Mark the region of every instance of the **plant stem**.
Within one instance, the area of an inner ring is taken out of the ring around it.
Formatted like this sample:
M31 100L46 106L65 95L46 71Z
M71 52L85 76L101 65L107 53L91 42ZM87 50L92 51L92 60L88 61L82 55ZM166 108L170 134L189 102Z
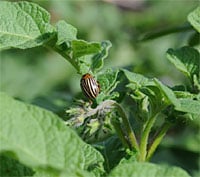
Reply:
M192 30L192 27L188 24L185 25L176 27L173 27L157 31L156 31L152 33L148 33L143 36L143 37L139 40L143 42L144 41L155 39L162 36L174 33L185 31Z
M116 131L119 137L122 141L122 142L125 147L130 147L131 145L131 149L135 149L138 153L139 151L139 147L134 133L132 129L128 119L122 107L116 102L112 100L107 100L103 102L96 108L91 110L90 112L91 113L84 116L88 116L92 114L93 114L99 110L106 109L112 109L110 108L115 107L117 111L122 119L124 125L127 132L125 136L124 133L122 129L120 124L116 121L118 120L114 120L111 122L115 124L114 125L116 129ZM128 143L125 137L127 134L128 138L129 142Z
M74 59L73 59L67 54L58 48L56 47L51 48L58 53L70 62L77 71L79 71L78 68L77 64L76 64Z
M118 103L113 100L107 100L103 102L94 109L91 109L85 114L84 115L85 118L96 114L98 111L103 110L109 110L114 108L112 107L116 108L117 111L122 119L124 125L127 132L126 135L124 132L120 124L117 119L115 120L114 118L112 121L113 126L114 126L117 133L119 137L122 142L123 145L128 148L134 149L139 152L139 147L134 133L132 129L128 119L123 109ZM128 136L128 138L129 142L127 142L126 136Z
M170 128L171 124L167 122L165 122L162 126L160 131L155 138L150 147L148 151L147 157L146 159L147 161L150 160L150 159L158 146L162 140L169 128Z
M156 117L156 115L154 116L152 116L148 121L142 135L140 145L140 159L138 160L143 161L147 160L146 159L147 151L147 147L149 135L152 127L155 121Z
M58 53L71 63L76 70L79 71L78 65L76 64L75 59L74 59L69 56L70 55L66 53L62 50L58 48L55 44L55 38L52 37L52 40L51 40L47 43L43 45L44 47L50 50L52 50Z
M119 136L119 140L120 139L122 143L125 148L129 148L129 145L126 139L125 140L125 136L120 124L120 122L116 121L118 120L112 119L112 123L116 131L118 136Z
M132 129L128 119L124 111L120 105L116 102L114 102L114 106L118 109L117 110L121 117L124 124L125 128L127 131L127 135L131 145L131 148L135 149L138 153L139 151L139 147L134 133Z

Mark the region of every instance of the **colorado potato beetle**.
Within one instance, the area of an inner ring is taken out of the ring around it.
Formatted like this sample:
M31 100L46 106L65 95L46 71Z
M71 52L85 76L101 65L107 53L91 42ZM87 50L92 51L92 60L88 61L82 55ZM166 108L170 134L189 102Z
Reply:
M88 73L87 73L83 75L81 79L80 84L82 90L86 97L90 99L91 100L95 99L98 95L100 91L100 86L98 82L99 81L96 81L92 75Z

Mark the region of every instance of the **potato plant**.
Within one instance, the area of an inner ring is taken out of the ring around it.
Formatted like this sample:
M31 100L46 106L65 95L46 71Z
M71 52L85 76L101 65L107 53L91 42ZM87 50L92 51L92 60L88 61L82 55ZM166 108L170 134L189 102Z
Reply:
M192 121L200 118L200 60L199 49L187 45L177 49L168 49L166 53L168 59L176 69L182 72L188 80L190 85L188 87L175 85L171 87L164 84L157 78L150 78L123 68L105 68L103 60L109 60L109 51L113 43L109 41L95 42L90 42L77 38L78 29L61 19L54 26L50 22L50 13L35 3L23 1L17 2L1 2L0 3L0 46L1 51L13 48L22 49L30 49L36 47L42 47L60 54L66 61L70 63L81 78L84 74L89 73L97 80L100 86L100 92L96 98L91 100L81 95L77 97L75 102L66 108L66 114L61 117L46 109L17 100L5 93L1 93L0 112L0 121L1 125L0 132L1 172L1 176L51 176L72 177L81 176L85 177L100 176L114 177L125 176L139 177L148 176L169 176L186 177L190 176L185 170L174 166L165 166L149 162L169 129L181 121L185 120ZM200 8L198 7L188 15L188 22L200 34ZM130 99L131 104L124 104L125 99ZM159 121L159 126L155 131L154 126ZM132 110L131 114L127 111L127 107ZM150 39L154 36L148 36L146 38Z

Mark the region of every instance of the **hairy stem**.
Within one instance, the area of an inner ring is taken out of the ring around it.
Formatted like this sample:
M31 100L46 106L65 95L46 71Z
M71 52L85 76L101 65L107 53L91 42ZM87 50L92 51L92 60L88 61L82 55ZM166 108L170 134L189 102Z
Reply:
M154 116L152 116L148 121L142 135L140 145L140 159L138 160L143 161L147 160L146 159L147 151L147 147L149 135L152 127L155 121L156 117L156 115Z
M125 135L121 127L118 123L116 125L116 121L118 120L113 120L116 131L119 137L122 141L126 148L130 143L131 149L134 149L139 152L139 146L136 139L135 135L132 129L128 119L122 107L116 102L112 100L107 100L103 102L94 109L92 109L84 116L87 117L93 115L99 111L100 110L105 109L103 110L114 108L112 107L116 108L117 111L122 119L125 129L128 132ZM127 137L129 141L127 144L127 141L125 137L126 135L129 137Z
M57 40L55 36L52 36L52 40L51 38L47 43L43 45L46 49L48 49L52 51L52 50L56 52L62 56L69 62L71 63L74 68L78 71L79 71L79 69L77 63L74 61L76 60L71 57L70 56L70 55L66 53L62 50L56 46L56 40Z
M79 71L78 66L73 58L72 58L67 54L58 48L56 47L51 48L58 53L70 62L77 71Z
M150 159L154 153L156 149L162 140L169 128L170 128L171 124L167 122L163 124L160 131L156 136L153 141L148 151L147 157L146 159L147 161L150 160Z
M131 148L135 149L138 153L139 151L139 147L134 133L132 129L128 119L124 111L120 105L118 103L114 102L114 105L116 108L121 117L124 124L125 128L127 132L127 135L131 145Z
M118 136L122 143L125 148L129 148L129 144L125 138L125 135L120 124L121 123L116 120L112 120L112 123L115 129Z
M139 151L139 146L136 139L135 135L132 129L128 119L124 111L120 105L116 102L112 100L107 100L103 102L95 108L88 108L87 111L86 110L84 114L82 114L83 119L94 115L97 114L102 111L106 112L110 112L114 107L122 119L123 124L125 128L125 130L123 130L121 124L118 119L114 119L114 118L111 120L114 127L121 141L125 148L130 148L131 150L135 149L138 153ZM125 131L127 132L124 132Z
M188 24L185 25L177 27L172 27L167 29L156 31L153 33L149 33L144 36L139 40L141 41L145 41L150 40L166 35L179 32L192 30L192 27Z

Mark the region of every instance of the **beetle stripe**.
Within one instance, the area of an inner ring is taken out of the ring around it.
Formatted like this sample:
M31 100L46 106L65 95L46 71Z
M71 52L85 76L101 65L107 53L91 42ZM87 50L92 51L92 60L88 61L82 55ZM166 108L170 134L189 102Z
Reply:
M95 79L89 78L91 79L87 79L87 83L88 87L89 90L88 90L91 97L94 98L96 97L96 93L95 92L96 86L93 84L94 80Z
M89 85L90 92L93 98L94 96L95 98L96 92L95 91L96 87L94 83L94 79L90 78L92 79L88 79L87 83L88 81L88 87Z
M90 86L91 88L89 81L88 83L89 79L84 79L86 80L83 80L82 84L82 88L86 96L91 99L94 98L95 98L91 93L91 91Z
M81 88L86 97L90 98L88 99L92 99L96 98L99 93L100 89L98 82L89 74L84 74L86 75L83 75L80 82Z
M88 87L86 81L87 80L82 80L82 86L81 86L85 95L87 96L85 97L92 98L94 97L91 97L91 96L87 89Z

